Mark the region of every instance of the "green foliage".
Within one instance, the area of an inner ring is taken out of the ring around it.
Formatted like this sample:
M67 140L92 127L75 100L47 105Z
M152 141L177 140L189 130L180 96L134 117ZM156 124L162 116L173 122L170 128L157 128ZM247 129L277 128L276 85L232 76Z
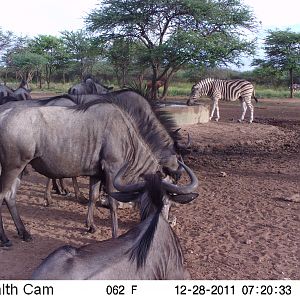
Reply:
M260 67L260 72L268 73L272 76L273 75L278 76L278 71L285 72L289 72L289 78L290 86L292 86L294 79L294 74L296 71L300 72L300 33L291 32L289 29L282 31L278 30L274 31L269 31L267 36L265 40L265 44L264 49L266 54L266 58L264 59L255 60L252 64ZM293 92L290 88L290 97L293 97Z
M265 45L264 49L266 53L267 59L267 63L273 67L283 70L295 69L300 67L300 33L291 32L290 30L286 30L282 31L269 31L268 35L265 40Z
M66 58L67 60L68 54L65 50L62 40L56 37L48 35L39 35L39 36L30 41L28 46L28 50L32 52L40 55L44 57L47 62L44 64L45 68L44 67L45 79L49 88L53 73L55 69L63 68ZM42 72L39 72L38 76L40 77L39 80L41 81Z
M26 51L22 51L22 52L12 54L10 58L11 59L10 66L10 67L15 69L19 72L21 77L27 80L31 80L32 76L32 73L36 71L36 70L40 70L47 62L47 61L43 55L38 54Z
M145 0L129 0L125 1L113 0L105 0L100 7L92 11L86 19L87 29L98 34L103 39L108 41L125 38L139 43L140 49L136 54L151 67L153 80L165 79L167 82L180 69L189 63L196 64L200 66L213 66L226 63L239 63L238 55L242 53L253 53L253 42L246 39L247 31L254 29L256 25L252 12L239 0L159 0L155 1Z
M75 32L71 31L66 31L62 32L62 38L64 45L67 50L69 54L70 60L76 61L80 66L80 75L81 79L85 75L92 72L93 66L96 61L98 56L103 52L103 47L101 41L92 37L84 30L79 30Z

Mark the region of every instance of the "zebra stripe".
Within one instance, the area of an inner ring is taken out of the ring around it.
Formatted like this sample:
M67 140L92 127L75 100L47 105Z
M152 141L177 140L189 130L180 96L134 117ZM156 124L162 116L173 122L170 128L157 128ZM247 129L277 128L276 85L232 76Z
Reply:
M237 80L224 80L208 78L199 82L192 87L191 93L187 102L187 105L192 105L194 101L198 99L202 96L206 96L210 97L213 101L213 106L211 114L210 119L212 119L215 109L217 114L216 121L218 121L220 117L219 113L218 100L236 101L238 98L241 102L242 110L242 115L239 121L243 121L245 116L246 111L248 106L250 110L250 124L253 120L253 115L254 109L251 100L252 96L257 101L253 85L249 82L241 79Z

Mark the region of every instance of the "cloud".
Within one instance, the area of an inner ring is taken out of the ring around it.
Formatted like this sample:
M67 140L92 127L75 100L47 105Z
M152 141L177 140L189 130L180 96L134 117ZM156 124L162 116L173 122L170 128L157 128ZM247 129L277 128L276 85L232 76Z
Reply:
M1 10L0 27L4 30L9 30L18 35L28 35L32 37L41 34L46 34L57 35L62 31L66 30L71 31L71 30L75 31L84 27L84 17L99 4L100 0L79 0L75 1L71 0L28 0L24 1L14 0L9 0L1 2ZM2 13L5 11L10 13Z
M300 24L299 12L300 5L299 4L299 0L286 0L282 1L266 0L244 0L244 3L251 7L253 9L254 13L258 20L262 22L262 26L265 28L270 28L270 27L283 29L289 27L294 27Z

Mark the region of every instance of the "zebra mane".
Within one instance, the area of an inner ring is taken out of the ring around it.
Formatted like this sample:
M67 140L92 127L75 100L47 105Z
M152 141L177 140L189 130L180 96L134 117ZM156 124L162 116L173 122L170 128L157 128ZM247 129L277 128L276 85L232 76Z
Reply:
M149 146L151 150L159 159L162 164L165 158L164 149L171 149L174 145L174 139L178 138L178 133L176 133L176 124L173 118L169 113L161 111L155 111L146 99L131 91L129 90L120 90L122 91L117 91L106 94L100 95L98 99L93 101L75 106L69 108L78 111L85 111L94 106L103 103L111 103L118 106L122 110L128 114L132 120L134 120L136 127L144 140ZM131 99L130 94L129 96L121 97L125 93L134 93L135 97L138 95L138 99Z

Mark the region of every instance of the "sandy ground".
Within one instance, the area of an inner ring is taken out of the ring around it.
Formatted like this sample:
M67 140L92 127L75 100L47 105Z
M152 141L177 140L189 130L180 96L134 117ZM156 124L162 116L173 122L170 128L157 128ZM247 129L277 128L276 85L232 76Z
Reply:
M269 100L265 99L255 106L255 123L251 124L235 122L241 113L238 103L221 103L221 121L185 127L181 130L184 136L189 132L192 139L192 151L184 160L194 170L200 181L198 191L200 196L190 204L173 206L171 213L178 218L175 230L179 237L183 249L187 267L194 279L300 279L300 100ZM54 196L54 204L50 207L43 207L43 196L46 178L32 171L23 180L17 195L18 208L27 228L33 236L33 242L23 242L17 236L13 222L6 208L2 209L6 232L14 245L8 249L0 248L0 279L27 279L42 259L59 246L69 244L77 246L109 238L111 234L109 211L101 207L97 208L95 220L99 230L93 234L86 234L84 225L87 209L86 205L77 203L73 197ZM119 216L121 232L125 232L138 221L137 211L127 208L119 211ZM87 197L87 178L80 178L81 189Z

